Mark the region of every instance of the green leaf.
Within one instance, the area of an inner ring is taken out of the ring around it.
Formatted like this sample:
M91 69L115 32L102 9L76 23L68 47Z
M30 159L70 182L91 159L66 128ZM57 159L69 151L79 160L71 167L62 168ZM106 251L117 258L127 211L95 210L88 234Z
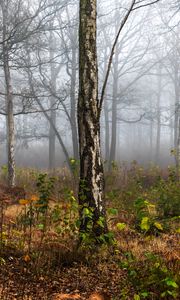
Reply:
M116 227L119 231L123 230L126 226L126 224L124 223L118 223L117 222Z
M178 287L177 283L173 280L169 279L165 279L165 281L167 285L168 286L172 286L174 288L178 288Z
M114 233L110 231L111 232L109 232L105 234L104 233L104 238L105 238L107 242L114 244L116 244L116 241L114 237Z
M161 293L160 297L161 295L161 298L164 298L167 294L166 290L165 292Z
M110 208L106 211L108 211L108 214L113 215L118 215L118 210L114 208Z
M140 228L143 230L148 231L150 229L150 225L149 218L147 217L143 217L141 221Z
M76 227L79 228L81 224L81 220L79 218L77 221L76 219L75 225L76 223Z
M2 265L6 264L5 258L4 260L1 256L0 258L0 265Z
M90 214L90 210L88 208L84 208L83 211L84 216L89 216Z
M171 295L174 299L177 299L177 292L173 290L174 291L169 291L168 289L167 294Z
M146 292L142 292L141 295L144 299L145 298L148 297L149 293L145 291Z
M134 300L140 300L140 296L137 294L134 295Z
M162 225L158 222L154 222L154 226L159 230L163 231L163 229Z
M102 228L104 228L104 217L99 217L98 221L97 222L98 225Z
M137 209L141 209L144 208L145 204L145 202L144 204L145 200L141 198L138 198L134 203L134 204Z
M38 229L43 230L44 228L44 224L39 224L37 225Z
M155 205L147 201L146 200L146 204L148 208L155 208Z
M137 272L134 270L130 270L129 275L133 277L136 277L137 276Z

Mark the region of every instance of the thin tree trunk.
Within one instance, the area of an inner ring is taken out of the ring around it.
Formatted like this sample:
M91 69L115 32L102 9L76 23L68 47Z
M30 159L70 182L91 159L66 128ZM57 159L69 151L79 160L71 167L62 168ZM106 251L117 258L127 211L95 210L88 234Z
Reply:
M3 66L5 78L6 98L6 103L7 123L6 121L7 127L7 141L8 163L8 185L12 188L15 184L15 163L14 152L15 138L14 125L13 104L12 86L11 81L11 77L9 63L8 42L6 41L7 33L7 23L6 25L8 15L7 8L7 4L2 1L1 8L2 6L3 26L3 41L4 39L3 48Z
M104 166L108 169L109 156L110 152L110 135L109 118L109 112L107 96L104 93L104 113L105 131L105 161L108 163ZM106 63L108 59L107 52L107 47L106 47L104 55L103 73L104 74L106 74Z
M49 124L49 169L51 170L55 168L55 158L56 140L56 135L54 129L55 126L56 128L56 111L54 105L55 107L56 100L53 95L50 98L50 105L52 109L50 113L50 117L51 121ZM56 74L53 62L54 56L54 49L55 45L54 41L53 34L54 33L50 32L49 44L50 48L50 61L51 79L51 83L50 83L53 93L56 93Z
M116 51L115 56L114 68L113 81L113 90L112 109L112 114L111 139L110 151L109 162L109 171L110 171L112 166L112 162L114 162L116 158L116 146L117 128L117 97L118 79L118 51Z
M170 128L170 142L169 140L170 145L170 149L172 149L174 146L174 134L173 125L174 123L172 117L170 120L169 128L170 126L169 130Z
M180 180L180 118L179 116L178 125L178 131L177 146L177 166L176 164L177 170L177 179Z
M73 173L72 168L70 162L70 158L67 150L61 137L61 136L58 131L56 127L52 122L50 117L48 113L44 108L41 102L37 96L36 98L36 93L34 89L32 78L32 74L29 69L28 72L28 79L30 88L33 95L36 100L36 101L39 106L45 117L51 125L60 144L65 157L69 168L73 175Z
M56 163L55 163L56 145L56 135L52 125L56 126L56 111L52 109L50 113L50 117L51 121L49 131L49 169L51 170L55 168ZM54 105L54 97L52 96L50 100L50 104L52 108Z
M71 104L71 109L70 113L71 119L72 140L73 144L73 155L75 159L77 159L79 158L78 149L78 135L77 131L76 114L76 98L75 94L76 86L76 75L77 71L76 70L77 66L76 64L77 60L76 55L76 49L72 44L72 64L71 83L71 89L70 93L71 101L70 106Z
M81 222L80 227L80 232L86 232L90 231L95 237L107 232L107 228L104 197L104 175L100 147L100 117L98 95L98 74L97 65L96 42L96 0L80 0L80 14L79 37L79 88L78 111L79 152L80 160L79 204L80 206L80 218Z
M161 132L161 112L160 108L161 102L162 86L162 81L161 70L161 66L159 66L159 71L158 69L159 74L158 79L158 84L157 101L157 129L156 142L156 146L155 161L158 165L159 162L160 156L160 148Z
M109 121L109 114L107 100L105 96L104 101L104 111L105 127L105 159L108 163L109 159L110 149L109 150L110 142L109 138L110 134Z
M177 173L177 177L179 177L179 170L180 166L179 157L180 155L179 150L180 152L179 145L179 141L180 129L179 125L180 115L180 96L179 87L178 76L178 72L179 71L175 70L175 84L174 82L175 88L175 109L174 126L174 142L175 156L175 160Z
M153 120L150 120L150 141L149 139L150 145L150 161L152 161L153 157Z

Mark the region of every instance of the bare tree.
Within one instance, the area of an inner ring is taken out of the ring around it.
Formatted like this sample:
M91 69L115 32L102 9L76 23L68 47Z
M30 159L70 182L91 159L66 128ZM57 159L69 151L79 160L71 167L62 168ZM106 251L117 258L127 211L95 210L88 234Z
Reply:
M14 95L12 80L12 69L14 70L23 67L17 64L18 60L18 57L22 55L23 49L25 44L30 46L30 44L34 36L43 33L49 28L49 24L58 10L66 4L66 0L62 1L61 3L57 0L50 1L42 0L38 0L34 6L28 1L9 1L5 0L0 2L1 13L2 17L2 32L0 32L1 41L0 42L0 59L2 62L4 73L5 91L4 95L6 99L6 107L5 114L7 117L7 138L8 160L8 183L11 187L15 185L15 170L14 147L15 138L14 127Z
M7 140L8 162L8 182L9 186L13 187L15 184L15 169L14 148L15 137L14 128L14 122L13 107L13 103L12 86L10 70L9 61L9 53L8 32L8 9L9 9L7 1L4 1L0 2L2 14L2 23L3 31L2 38L3 40L2 49L3 65L5 81L6 97L6 103L7 125Z
M156 163L159 163L160 154L160 150L161 134L161 104L162 86L162 67L163 66L159 65L158 76L158 83L157 100L157 126L156 143L156 148L155 159Z

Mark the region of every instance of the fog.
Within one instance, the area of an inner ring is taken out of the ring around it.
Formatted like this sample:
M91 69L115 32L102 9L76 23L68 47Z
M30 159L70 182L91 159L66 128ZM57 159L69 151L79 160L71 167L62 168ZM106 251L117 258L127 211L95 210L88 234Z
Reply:
M57 0L46 1L42 0L26 1L5 0L6 21L3 16L3 8L0 3L0 153L0 166L7 163L6 145L7 141L7 79L5 75L4 60L8 60L10 84L12 92L15 135L15 161L17 166L44 168L53 168L67 165L67 161L72 157L78 159L77 109L78 85L78 1ZM178 148L178 138L180 134L180 12L179 0L161 0L153 5L138 8L143 1L137 1L137 9L131 14L120 35L114 54L110 74L105 93L101 119L101 141L103 158L109 168L113 160L119 163L124 161L129 162L133 160L145 165L151 162L163 166L175 163L174 155ZM98 18L97 51L99 66L99 97L101 94L112 46L125 13L131 4L131 0L99 0L98 5ZM6 22L6 32L2 29Z

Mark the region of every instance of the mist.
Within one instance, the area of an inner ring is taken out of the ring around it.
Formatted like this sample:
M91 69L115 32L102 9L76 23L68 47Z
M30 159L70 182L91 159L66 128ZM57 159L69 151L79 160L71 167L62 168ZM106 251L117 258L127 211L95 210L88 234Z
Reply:
M41 1L36 0L32 2L15 1L10 0L7 16L8 26L5 34L7 42L9 71L11 80L12 97L15 133L15 162L18 167L56 168L68 165L68 159L72 158L78 159L77 107L78 91L78 1L50 1L48 6L39 6ZM176 154L178 147L179 126L180 70L180 59L179 6L178 1L160 1L152 6L142 7L134 11L128 20L122 31L115 49L109 78L105 92L101 118L101 142L103 159L110 170L113 160L118 163L136 161L141 164L146 165L152 163L165 167L176 162ZM106 1L100 0L98 4L98 19L97 50L99 69L99 97L101 96L102 88L113 43L126 10L129 6L130 1ZM3 68L4 55L3 28L3 14L1 9L0 26L0 165L8 164L7 146L7 92L5 86L7 80Z

